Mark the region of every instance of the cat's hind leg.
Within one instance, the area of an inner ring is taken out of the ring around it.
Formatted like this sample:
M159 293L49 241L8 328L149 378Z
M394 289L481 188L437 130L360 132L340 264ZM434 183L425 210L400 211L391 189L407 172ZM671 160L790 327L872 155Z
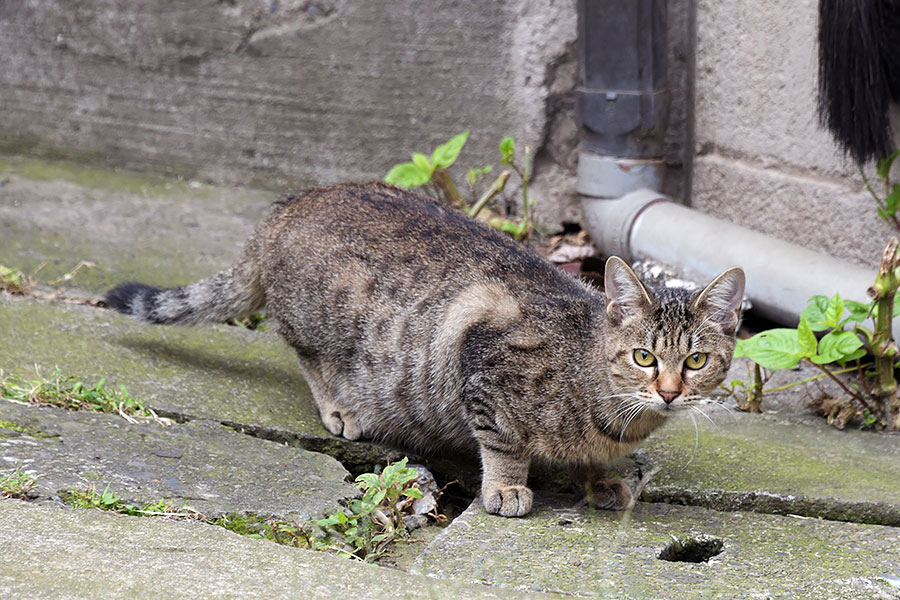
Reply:
M334 386L327 383L320 370L301 360L301 369L308 384L321 421L326 429L334 435L343 437L352 441L362 438L363 431L353 411L343 403L339 403L335 397Z

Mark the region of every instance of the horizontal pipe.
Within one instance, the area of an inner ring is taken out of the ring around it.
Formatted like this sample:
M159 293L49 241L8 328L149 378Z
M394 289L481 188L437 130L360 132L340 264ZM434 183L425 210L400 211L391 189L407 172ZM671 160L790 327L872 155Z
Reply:
M776 322L795 327L811 296L840 294L842 298L868 302L867 289L875 282L875 269L864 269L849 263L704 214L668 200L664 195L648 190L640 190L617 199L607 200L584 198L582 204L588 228L603 253L619 255L627 260L650 259L670 264L710 280L727 268L735 265L742 266L747 276L746 292L757 312ZM894 324L894 337L899 339L900 325Z

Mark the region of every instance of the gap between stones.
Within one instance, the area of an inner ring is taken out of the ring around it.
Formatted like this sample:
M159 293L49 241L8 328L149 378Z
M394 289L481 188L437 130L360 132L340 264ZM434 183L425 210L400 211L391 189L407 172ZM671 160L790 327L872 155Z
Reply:
M900 527L900 507L878 502L850 502L829 498L815 498L758 491L741 492L718 490L699 491L668 486L654 487L650 485L641 492L640 501L699 507L728 512L739 511L778 515L792 515L835 521ZM480 485L480 470L477 463L470 458L457 457L433 458L365 442L356 442L333 437L327 438L307 436L263 426L251 425L225 420L218 423L240 433L254 437L328 455L337 460L355 477L389 461L394 462L408 456L411 462L423 464L444 483L457 479L465 496L475 497ZM156 410L159 415L183 423L198 418L172 411ZM647 466L638 463L639 478Z

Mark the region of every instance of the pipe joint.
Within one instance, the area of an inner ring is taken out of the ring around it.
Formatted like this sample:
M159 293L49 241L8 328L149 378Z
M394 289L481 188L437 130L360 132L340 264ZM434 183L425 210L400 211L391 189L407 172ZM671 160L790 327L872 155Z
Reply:
M588 228L596 245L605 255L616 255L630 262L632 258L631 239L632 229L639 216L650 206L663 202L671 202L669 198L651 189L639 189L616 199L582 198L582 212Z

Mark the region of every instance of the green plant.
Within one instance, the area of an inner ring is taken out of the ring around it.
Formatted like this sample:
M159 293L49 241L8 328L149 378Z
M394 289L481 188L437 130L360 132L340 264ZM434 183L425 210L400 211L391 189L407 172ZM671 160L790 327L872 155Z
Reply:
M415 498L421 498L424 494L414 485L419 473L414 469L405 467L409 459L405 458L398 462L387 466L379 473L365 473L356 478L356 484L363 492L362 498L351 500L346 508L336 511L322 519L302 523L264 518L250 514L230 514L214 519L205 516L188 506L176 507L173 502L165 500L139 505L129 504L109 490L109 484L101 494L94 488L71 491L63 494L64 501L75 508L104 510L132 516L159 517L198 520L246 536L301 548L331 552L344 556L371 562L384 554L390 545L406 535L402 517Z
M265 324L267 318L267 314L260 312L256 312L240 319L236 318L227 319L226 324L241 327L252 330L265 331L269 328Z
M70 410L83 410L108 413L117 413L124 416L133 415L148 417L155 417L154 413L128 394L127 389L121 384L117 390L106 388L106 379L100 379L95 385L89 385L73 377L64 377L57 369L50 378L42 378L38 372L38 378L33 380L11 375L5 375L0 370L0 398L27 404L56 406Z
M464 198L449 172L449 167L455 163L470 134L468 129L435 148L430 157L420 153L412 153L410 162L398 164L391 168L385 177L387 183L407 188L429 186L436 197L474 217L478 216L492 200L502 193L510 176L510 170L505 170L484 189L479 189L481 177L493 171L492 165L469 169L466 176L466 182L469 192L469 199ZM507 233L521 241L534 229L532 209L536 200L527 193L532 173L531 151L526 146L522 165L516 159L515 140L511 137L504 137L499 144L500 157L498 162L508 167L521 178L522 214L518 220L497 216L487 219L490 225Z
M121 498L109 491L109 485L107 485L103 493L97 493L95 487L87 490L75 490L65 495L66 502L76 508L104 510L132 516L163 516L183 519L187 518L204 520L202 516L188 506L176 507L172 501L161 500L144 504L139 506L127 503Z
M842 299L838 293L832 297L814 296L803 313L797 329L783 328L765 331L745 340L737 340L735 357L746 356L757 364L752 388L762 393L762 375L758 367L771 370L796 368L801 361L813 365L822 371L822 376L831 378L858 406L868 424L893 429L900 429L900 401L896 398L897 386L894 370L900 352L892 336L893 319L900 311L894 300L900 285L900 257L897 238L892 238L885 250L875 283L868 291L873 301L865 303ZM857 383L844 382L837 375L856 370ZM860 360L869 353L873 356L874 363L864 365ZM871 330L861 324L871 317L874 323ZM838 363L843 370L828 368L831 363ZM776 388L780 390L815 378ZM814 332L828 332L818 340ZM852 331L844 329L850 322L854 325Z
M4 475L0 475L0 496L10 498L15 498L26 499L29 493L33 487L39 476L28 474L22 471L20 466Z
M387 466L380 474L366 473L357 477L356 484L363 492L362 498L351 500L346 510L337 511L324 519L317 521L317 525L325 529L330 536L341 542L342 546L337 549L339 553L370 561L382 555L389 544L407 534L402 518L403 505L422 496L422 491L413 486L418 475L417 470L406 467L408 459L404 457L401 461Z
M900 230L900 220L897 216L898 209L900 209L900 185L891 181L890 172L895 161L900 155L900 148L886 158L878 161L876 165L876 172L883 185L884 193L883 197L876 193L860 165L859 169L866 189L875 200L879 216L893 225L896 229Z
M24 274L20 271L0 264L0 291L5 291L12 294L25 294L29 286L28 281Z

